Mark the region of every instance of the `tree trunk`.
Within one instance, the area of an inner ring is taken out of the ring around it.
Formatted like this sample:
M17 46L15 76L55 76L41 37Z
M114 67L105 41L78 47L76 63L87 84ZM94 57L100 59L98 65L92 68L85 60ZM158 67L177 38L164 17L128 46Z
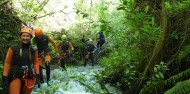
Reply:
M165 0L162 0L161 4L162 8L161 17L161 34L159 39L155 46L152 56L149 61L148 64L145 69L142 76L143 78L147 77L147 75L148 73L150 77L152 76L152 72L155 64L160 62L161 58L160 60L160 57L164 43L165 43L166 36L168 32L167 27L167 16L164 4ZM139 87L142 85L143 80L144 79L140 80Z

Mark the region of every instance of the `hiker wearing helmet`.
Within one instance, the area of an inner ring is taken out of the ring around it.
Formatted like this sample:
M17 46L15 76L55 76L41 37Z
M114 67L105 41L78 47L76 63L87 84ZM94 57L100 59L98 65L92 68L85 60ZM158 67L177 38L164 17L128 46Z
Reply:
M45 64L46 71L46 75L47 79L46 79L48 87L50 85L49 80L50 82L50 65L51 57L50 53L51 55L51 50L49 46L48 47L49 42L52 44L57 54L57 56L59 56L58 49L53 39L51 38L47 35L43 34L42 30L41 28L37 28L33 31L35 31L35 37L33 39L33 43L35 43L38 49L39 56L38 60L39 64L40 77L40 81L43 83L44 82L42 69L42 65Z
M94 65L94 56L93 55L95 51L95 49L97 49L95 45L94 47L93 41L90 37L88 40L87 49L87 53L85 57L84 67L85 66L86 66L88 60L90 59L92 64L93 67Z
M61 67L65 69L66 71L66 64L67 66L70 58L71 51L75 50L74 49L71 43L71 41L70 43L67 39L67 36L66 35L62 35L61 38L62 42L57 44L57 47L61 47Z
M20 42L13 45L8 49L5 61L4 60L3 78L3 89L9 93L10 94L31 94L31 93L36 81L38 83L38 87L40 87L39 72L39 66L37 61L38 59L38 53L37 48L34 48L31 44L32 35L33 35L31 30L28 28L22 28L20 32ZM33 71L34 68L35 74Z

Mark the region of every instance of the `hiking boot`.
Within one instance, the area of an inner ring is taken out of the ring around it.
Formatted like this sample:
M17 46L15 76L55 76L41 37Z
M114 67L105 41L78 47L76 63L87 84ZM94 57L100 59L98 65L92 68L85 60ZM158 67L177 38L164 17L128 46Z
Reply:
M51 85L49 81L47 82L47 86L50 86Z

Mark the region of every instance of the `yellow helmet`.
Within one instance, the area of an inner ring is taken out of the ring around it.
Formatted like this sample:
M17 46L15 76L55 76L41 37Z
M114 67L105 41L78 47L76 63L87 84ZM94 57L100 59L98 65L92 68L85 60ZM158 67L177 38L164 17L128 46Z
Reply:
M67 38L67 36L66 35L62 35L61 39L64 40L68 39Z
M94 41L90 38L89 37L88 41L91 45L93 42Z
M94 41L90 38L87 40L90 42Z

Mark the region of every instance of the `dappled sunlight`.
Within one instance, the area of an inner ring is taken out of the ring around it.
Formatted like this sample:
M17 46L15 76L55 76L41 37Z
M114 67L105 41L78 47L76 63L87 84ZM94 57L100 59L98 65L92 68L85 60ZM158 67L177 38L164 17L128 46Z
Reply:
M81 20L77 19L80 17L77 17L77 10L75 2L76 3L81 1L77 0L57 0L49 0L47 4L43 1L34 1L34 5L36 5L36 7L42 7L45 3L45 6L38 12L31 14L29 14L36 11L22 6L21 2L27 2L24 0L14 0L15 3L13 3L15 7L15 9L18 11L18 15L22 18L24 17L23 12L24 12L31 15L29 19L28 17L28 22L25 23L29 24L34 27L42 27L44 31L59 31L63 28L67 30L73 28L74 25L78 23L81 23L81 21L88 21L86 22L90 21L86 19ZM80 7L87 8L85 9L90 10L91 6L91 2L90 0L88 1L84 1ZM101 0L93 0L93 5L96 4L100 3ZM34 21L31 22L33 16L36 16L38 19Z

